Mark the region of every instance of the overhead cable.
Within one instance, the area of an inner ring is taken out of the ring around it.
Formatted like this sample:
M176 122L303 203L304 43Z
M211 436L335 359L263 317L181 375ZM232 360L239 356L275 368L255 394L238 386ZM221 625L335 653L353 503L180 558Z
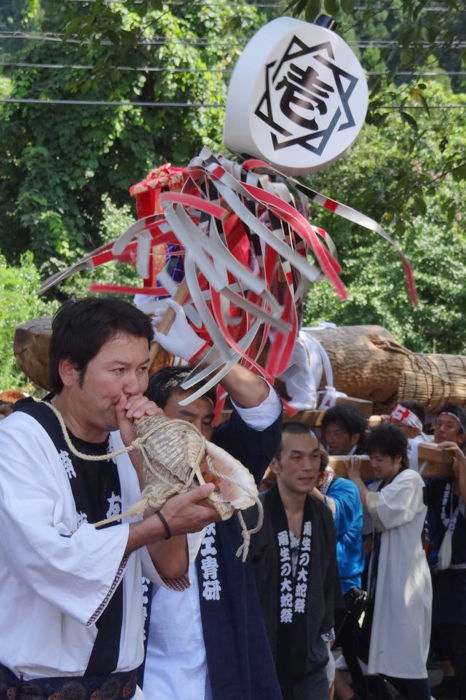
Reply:
M278 2L250 2L246 3L253 7L280 9ZM449 12L451 9L440 6L420 8L422 12ZM172 6L178 6L186 4L185 0L169 0L162 3L163 5ZM213 2L208 0L196 0L195 5L208 6L214 7L215 6ZM97 0L67 0L70 2L85 4L93 4ZM364 11L368 9L373 9L363 5L358 5L353 8L353 10ZM105 4L110 5L122 0L104 0ZM143 0L135 0L135 4L142 4Z
M53 33L27 32L16 31L0 31L0 40L26 40L41 41L57 43L69 43L81 45L85 45L93 43L88 39L63 38L63 34ZM188 46L211 46L216 44L231 43L227 38L214 40L214 39L199 38L190 40L188 39L168 39L162 36L138 41L137 44L141 46L150 46L155 45L160 46L177 44ZM394 40L362 40L354 42L348 42L349 45L361 48L392 48L403 45L399 42ZM428 48L432 46L445 47L449 49L462 49L466 47L466 42L429 42L422 41L418 42L412 42L411 46L418 47ZM103 39L98 42L102 45L115 45L111 41Z
M62 105L114 106L134 106L164 108L185 108L208 109L224 109L224 105L218 104L213 104L182 102L158 102L142 101L124 100L120 101L100 100L51 99L43 98L14 98L1 98L0 103L35 104ZM466 108L466 102L458 104L429 105L429 109L462 109ZM394 110L419 109L425 109L424 105L416 105L395 105L385 107Z
M178 67L168 68L164 66L110 66L109 69L120 71L146 72L190 74L208 74L213 73L228 74L232 72L232 68L222 68L208 67L201 69L186 67ZM95 66L88 64L32 63L28 62L0 61L0 68L14 68L51 69L94 70ZM366 71L366 75L387 75L408 76L427 77L462 76L466 75L466 71L397 71L393 73L389 71Z

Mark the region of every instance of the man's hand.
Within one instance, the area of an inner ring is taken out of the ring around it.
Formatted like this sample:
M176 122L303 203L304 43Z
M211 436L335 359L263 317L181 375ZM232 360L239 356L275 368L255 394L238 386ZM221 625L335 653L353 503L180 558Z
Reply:
M364 506L366 506L366 499L369 492L363 481L361 477L361 460L358 456L352 455L350 461L348 468L348 477L358 488L361 500Z
M437 444L437 448L446 449L453 452L453 471L456 478L458 479L462 470L466 470L466 456L461 449L457 443L449 441L445 441Z
M134 424L134 420L147 416L163 415L163 411L155 403L151 401L142 394L138 394L130 397L122 396L116 406L116 413L118 426L124 446L128 446L136 437L136 432Z
M361 475L361 461L358 457L353 455L350 460L348 467L348 476L350 480L357 483L362 482Z
M211 503L205 499L215 490L214 484L206 484L199 487L173 497L167 500L161 511L167 522L173 536L199 531L211 523L220 520L220 515ZM166 535L165 529L158 515L150 515L141 522L131 524L129 530L129 536L125 554L128 554L143 546L154 544L165 539Z
M215 490L215 485L210 483L171 498L166 502L161 511L166 520L173 535L185 534L200 531L209 524L220 520L220 515L211 502L205 499Z

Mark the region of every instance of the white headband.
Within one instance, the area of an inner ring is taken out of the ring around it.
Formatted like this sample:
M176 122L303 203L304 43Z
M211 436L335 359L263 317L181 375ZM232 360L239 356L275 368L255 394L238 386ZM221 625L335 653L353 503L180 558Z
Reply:
M457 415L451 412L447 411L442 411L437 415L439 416L444 414L453 417L459 424L460 428L460 432L464 432L464 427L461 420L460 419Z
M390 418L400 423L409 427L415 428L422 432L422 422L415 413L400 404L398 404L392 412Z

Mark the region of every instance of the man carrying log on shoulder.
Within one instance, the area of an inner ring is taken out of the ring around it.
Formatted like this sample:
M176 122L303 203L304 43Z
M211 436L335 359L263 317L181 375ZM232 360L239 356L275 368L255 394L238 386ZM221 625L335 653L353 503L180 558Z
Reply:
M136 686L137 670L143 659L143 599L141 581L142 572L158 585L185 586L188 560L185 533L199 530L218 519L217 511L203 502L214 487L209 484L169 499L160 511L136 522L97 529L92 524L117 514L140 498L140 456L137 450L115 456L135 439L135 419L160 414L160 409L143 395L148 385L149 345L153 336L150 322L142 312L120 299L90 298L66 303L54 317L50 350L50 373L52 392L43 402L29 399L15 403L14 412L0 424L0 629L0 697L78 697L84 700L101 695L110 700L123 700L142 693Z

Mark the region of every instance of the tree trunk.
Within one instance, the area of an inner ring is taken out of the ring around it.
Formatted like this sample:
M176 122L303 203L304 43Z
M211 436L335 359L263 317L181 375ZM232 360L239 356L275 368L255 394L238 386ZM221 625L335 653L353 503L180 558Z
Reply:
M413 353L401 346L387 330L379 326L342 326L337 328L313 330L312 335L320 342L327 352L333 369L335 387L350 396L373 401L375 411L386 411L392 408L397 402L410 399L418 401L430 411L435 411L448 400L462 405L466 404L466 356Z
M462 405L466 404L466 356L414 353L402 347L387 330L378 326L344 326L336 328L312 330L312 334L327 351L333 370L335 387L349 396L374 402L374 411L387 412L400 400L415 399L425 406L428 411L434 412L448 400ZM25 322L16 328L14 350L19 366L36 385L45 389L49 387L48 370L48 347L51 330L51 320L48 316ZM171 364L168 359L164 359L163 364Z

